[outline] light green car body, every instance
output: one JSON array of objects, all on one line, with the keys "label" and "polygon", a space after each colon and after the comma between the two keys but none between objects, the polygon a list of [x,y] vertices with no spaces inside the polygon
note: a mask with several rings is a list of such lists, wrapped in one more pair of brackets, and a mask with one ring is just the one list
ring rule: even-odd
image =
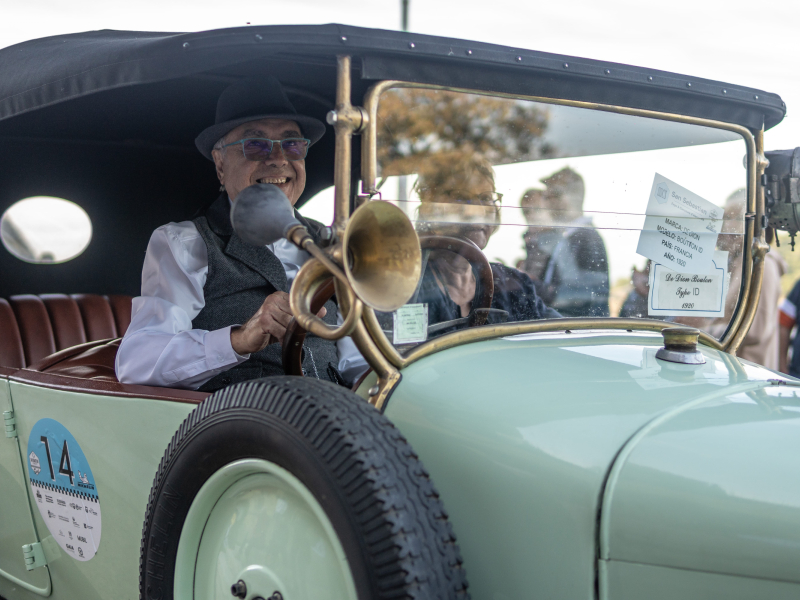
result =
[{"label": "light green car body", "polygon": [[[410,441],[430,472],[443,499],[459,541],[473,598],[498,600],[528,598],[798,598],[800,588],[800,382],[704,347],[705,366],[676,365],[654,358],[662,337],[650,334],[600,332],[519,336],[465,345],[434,354],[407,367],[384,412]],[[0,595],[8,599],[137,599],[139,551],[147,499],[158,464],[172,436],[194,405],[175,402],[78,393],[0,379],[0,407],[15,414],[17,437],[0,437]],[[83,563],[65,554],[52,539],[32,500],[23,457],[33,425],[42,417],[57,420],[75,436],[92,468],[102,506],[103,532],[97,555]],[[21,546],[41,539],[49,563],[26,572]],[[372,383],[367,378],[358,392],[364,395]]]}]

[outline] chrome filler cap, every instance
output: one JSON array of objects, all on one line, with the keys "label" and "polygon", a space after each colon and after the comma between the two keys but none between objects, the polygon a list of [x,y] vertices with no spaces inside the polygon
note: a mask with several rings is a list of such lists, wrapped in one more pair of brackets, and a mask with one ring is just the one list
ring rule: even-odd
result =
[{"label": "chrome filler cap", "polygon": [[671,362],[694,365],[705,364],[706,360],[702,353],[698,351],[697,347],[699,331],[693,328],[685,327],[670,327],[662,329],[662,333],[664,340],[664,346],[657,351],[656,358]]}]

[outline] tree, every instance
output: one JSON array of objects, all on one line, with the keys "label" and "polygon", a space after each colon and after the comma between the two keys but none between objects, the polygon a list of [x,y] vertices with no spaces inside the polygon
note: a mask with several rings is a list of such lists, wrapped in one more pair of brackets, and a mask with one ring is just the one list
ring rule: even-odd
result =
[{"label": "tree", "polygon": [[377,145],[379,173],[383,177],[416,173],[444,167],[448,162],[479,153],[494,165],[534,160],[551,156],[555,153],[542,139],[548,120],[547,110],[531,102],[467,93],[415,88],[400,88],[391,90],[382,96],[378,110]]}]

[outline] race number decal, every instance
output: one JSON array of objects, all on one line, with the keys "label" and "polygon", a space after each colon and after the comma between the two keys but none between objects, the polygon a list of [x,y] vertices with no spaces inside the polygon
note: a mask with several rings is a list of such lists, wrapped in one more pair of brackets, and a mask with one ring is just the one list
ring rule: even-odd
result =
[{"label": "race number decal", "polygon": [[79,561],[87,561],[94,557],[100,542],[101,530],[101,515],[99,498],[94,478],[86,458],[74,437],[63,425],[53,419],[41,419],[32,428],[27,449],[27,463],[33,497],[43,519],[52,535],[64,551]]}]

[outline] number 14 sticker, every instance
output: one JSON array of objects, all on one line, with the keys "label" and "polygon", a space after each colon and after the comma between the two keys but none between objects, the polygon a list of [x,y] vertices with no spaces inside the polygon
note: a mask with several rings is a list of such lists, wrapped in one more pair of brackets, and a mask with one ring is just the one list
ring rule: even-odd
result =
[{"label": "number 14 sticker", "polygon": [[[74,485],[74,474],[71,468],[71,464],[67,440],[65,438],[63,445],[62,453],[58,472],[61,474],[67,475],[69,478],[70,485]],[[44,435],[40,437],[41,442],[44,444],[49,468],[50,472],[50,476],[53,481],[57,481],[54,473],[48,437]]]},{"label": "number 14 sticker", "polygon": [[42,419],[35,424],[31,431],[27,447],[28,471],[33,497],[46,526],[60,546],[77,561],[88,561],[97,553],[101,535],[101,513],[98,493],[94,477],[86,457],[74,436],[60,423],[52,419]]}]

